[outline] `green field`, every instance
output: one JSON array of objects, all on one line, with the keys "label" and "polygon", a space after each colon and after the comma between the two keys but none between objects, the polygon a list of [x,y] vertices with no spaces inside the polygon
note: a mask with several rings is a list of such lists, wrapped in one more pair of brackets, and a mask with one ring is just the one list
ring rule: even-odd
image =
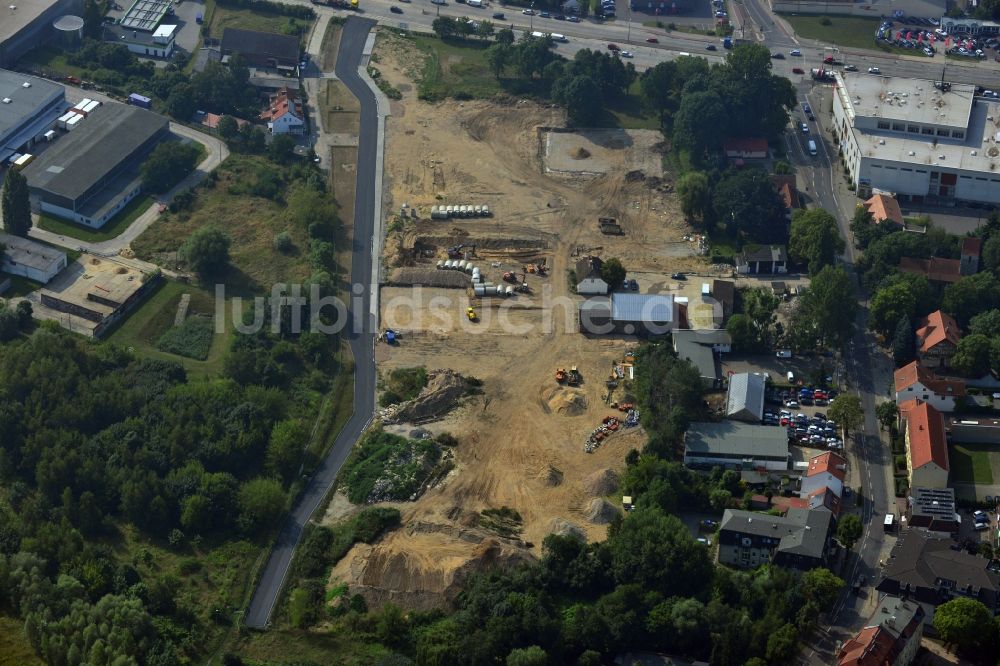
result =
[{"label": "green field", "polygon": [[[795,16],[784,14],[781,17],[791,25],[799,37],[818,40],[836,45],[855,48],[888,50],[888,47],[877,47],[875,41],[875,34],[879,24],[879,19],[858,17],[805,15],[801,16]],[[825,26],[820,22],[826,19],[831,23]]]},{"label": "green field", "polygon": [[[108,341],[134,350],[141,355],[181,363],[192,377],[215,377],[221,374],[232,331],[227,325],[223,334],[215,334],[207,359],[203,362],[158,350],[157,343],[165,332],[172,327],[182,293],[191,293],[190,314],[212,315],[214,311],[214,294],[195,286],[167,280],[109,336]],[[227,310],[226,317],[228,323],[230,314]]]},{"label": "green field", "polygon": [[994,480],[991,457],[998,454],[996,446],[981,444],[956,444],[951,447],[950,457],[951,475],[952,482],[970,484],[992,484]]},{"label": "green field", "polygon": [[154,199],[147,195],[140,195],[130,202],[100,229],[93,229],[43,213],[39,215],[37,226],[50,232],[89,242],[100,242],[115,238],[125,231],[132,223],[154,203]]},{"label": "green field", "polygon": [[24,622],[20,620],[4,615],[0,615],[0,666],[40,666],[44,663],[36,656],[24,632]]},{"label": "green field", "polygon": [[32,50],[18,61],[19,66],[51,75],[55,73],[83,78],[84,69],[68,64],[64,51],[54,47],[43,46]]},{"label": "green field", "polygon": [[263,12],[259,10],[239,9],[219,6],[213,2],[211,10],[206,4],[206,15],[210,17],[207,22],[210,27],[210,35],[214,38],[221,39],[224,29],[228,27],[272,33],[303,36],[309,32],[312,21]]}]

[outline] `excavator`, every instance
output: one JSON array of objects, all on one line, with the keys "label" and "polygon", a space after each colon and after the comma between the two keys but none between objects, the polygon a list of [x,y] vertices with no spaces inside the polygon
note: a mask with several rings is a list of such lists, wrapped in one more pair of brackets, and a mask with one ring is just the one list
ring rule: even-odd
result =
[{"label": "excavator", "polygon": [[450,247],[447,251],[449,259],[458,259],[462,258],[462,253],[465,248],[471,248],[471,253],[474,257],[475,255],[476,246],[468,244],[461,244]]},{"label": "excavator", "polygon": [[562,383],[566,380],[567,376],[566,370],[563,368],[557,368],[555,372],[555,378],[558,383]]},{"label": "excavator", "polygon": [[577,367],[575,365],[570,368],[567,378],[567,384],[570,386],[578,386],[582,380],[582,376]]},{"label": "excavator", "polygon": [[474,322],[478,321],[478,315],[473,307],[468,307],[466,311],[467,316],[470,321]]}]

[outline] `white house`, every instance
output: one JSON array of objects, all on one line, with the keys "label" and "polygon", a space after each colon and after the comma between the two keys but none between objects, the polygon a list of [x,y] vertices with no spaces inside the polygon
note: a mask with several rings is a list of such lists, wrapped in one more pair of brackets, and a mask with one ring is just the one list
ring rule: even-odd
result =
[{"label": "white house", "polygon": [[279,90],[274,94],[270,96],[268,107],[261,113],[260,119],[267,122],[268,130],[273,134],[300,134],[304,132],[305,126],[305,118],[301,103],[295,96],[295,94],[286,87]]},{"label": "white house", "polygon": [[579,260],[576,265],[576,290],[578,294],[585,295],[602,295],[607,294],[609,290],[609,285],[605,282],[601,276],[601,268],[603,263],[600,258],[587,256]]},{"label": "white house", "polygon": [[907,401],[916,399],[931,405],[939,411],[944,412],[955,412],[956,403],[964,398],[966,394],[965,382],[958,380],[941,378],[922,366],[917,360],[907,365],[895,371],[894,377],[895,383],[895,400],[898,406]]},{"label": "white house", "polygon": [[4,247],[0,269],[9,274],[24,277],[44,284],[47,283],[67,265],[67,257],[65,253],[49,246],[27,239],[2,233],[0,233],[0,244]]}]

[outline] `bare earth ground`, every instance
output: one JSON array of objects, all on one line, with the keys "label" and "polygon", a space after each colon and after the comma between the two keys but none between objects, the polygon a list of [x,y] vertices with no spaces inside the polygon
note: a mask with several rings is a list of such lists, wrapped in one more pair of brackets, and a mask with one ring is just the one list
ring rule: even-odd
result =
[{"label": "bare earth ground", "polygon": [[[331,580],[345,582],[376,604],[389,599],[413,607],[433,607],[453,598],[459,584],[469,571],[538,554],[545,536],[569,522],[592,540],[605,538],[606,525],[589,523],[585,512],[593,497],[584,490],[584,479],[600,469],[622,470],[626,452],[645,443],[641,429],[616,433],[592,454],[583,453],[585,438],[606,416],[620,413],[605,404],[610,366],[637,342],[629,337],[589,338],[576,332],[575,305],[580,299],[569,291],[567,275],[581,251],[620,257],[627,268],[652,283],[664,282],[671,271],[704,271],[709,267],[684,237],[690,233],[673,198],[671,176],[660,171],[645,180],[616,167],[602,175],[544,174],[541,127],[563,126],[562,111],[524,100],[420,102],[408,71],[419,70],[419,53],[405,42],[380,36],[375,51],[384,78],[404,93],[401,101],[393,102],[387,129],[386,182],[395,212],[405,203],[419,212],[420,219],[390,226],[385,261],[387,272],[398,266],[433,267],[453,244],[477,245],[473,260],[489,281],[500,285],[502,272],[544,262],[550,269],[548,276],[526,275],[532,294],[490,299],[473,298],[464,289],[382,287],[383,325],[403,332],[399,346],[379,345],[375,354],[381,371],[416,365],[449,370],[484,380],[483,395],[471,397],[442,419],[422,426],[434,433],[449,432],[458,438],[455,470],[415,502],[399,504],[404,525],[373,546],[357,545],[334,569]],[[479,528],[477,511],[506,506],[516,509],[524,519],[521,539],[504,539]],[[429,207],[441,203],[490,205],[491,218],[429,221]],[[554,382],[554,369],[577,365],[585,379],[577,392]],[[598,216],[616,217],[626,232],[622,237],[601,236],[597,223]],[[337,500],[323,520],[333,521],[350,511]],[[620,164],[660,163],[643,154],[625,158]],[[470,324],[464,312],[473,305],[482,321]],[[550,299],[565,304],[549,316],[545,303]],[[621,493],[610,492],[608,500],[620,507]],[[625,399],[621,388],[609,401]]]}]

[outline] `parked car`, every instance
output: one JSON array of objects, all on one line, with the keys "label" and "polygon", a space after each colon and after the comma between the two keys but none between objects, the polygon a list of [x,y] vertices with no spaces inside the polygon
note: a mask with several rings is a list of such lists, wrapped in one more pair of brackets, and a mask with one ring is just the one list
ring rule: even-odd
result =
[{"label": "parked car", "polygon": [[869,67],[868,69],[868,73],[873,74],[880,74],[880,68],[876,67]]},{"label": "parked car", "polygon": [[798,49],[793,49],[788,53],[792,56],[801,56],[801,51]]},{"label": "parked car", "polygon": [[569,16],[567,20],[570,22],[577,23],[580,21],[579,17],[575,16]]},{"label": "parked car", "polygon": [[700,522],[700,526],[707,529],[715,529],[718,525],[717,521],[709,519],[705,519]]},{"label": "parked car", "polygon": [[646,39],[646,43],[658,44],[659,42],[657,38],[653,37],[650,37]]},{"label": "parked car", "polygon": [[707,44],[705,48],[710,51],[717,51],[717,47],[713,44]]},{"label": "parked car", "polygon": [[625,50],[623,50],[619,52],[619,54],[622,58],[632,58],[633,54],[629,51]]},{"label": "parked car", "polygon": [[390,12],[396,14],[401,14],[404,12],[403,11],[400,7],[396,6],[390,6]]},{"label": "parked car", "polygon": [[697,538],[697,542],[707,547],[709,547],[712,545],[712,541],[709,539],[701,537]]},{"label": "parked car", "polygon": [[492,14],[492,18],[498,20],[504,20],[506,15],[502,12],[496,12]]},{"label": "parked car", "polygon": [[671,278],[677,280],[686,280],[686,275],[681,272],[671,273]]},{"label": "parked car", "polygon": [[550,18],[551,14],[547,11],[540,11],[539,14],[540,18]]},{"label": "parked car", "polygon": [[848,64],[844,66],[844,71],[847,72],[858,72],[858,68],[854,65]]},{"label": "parked car", "polygon": [[799,403],[797,401],[793,400],[789,400],[785,402],[785,406],[789,408],[797,408],[799,407]]},{"label": "parked car", "polygon": [[530,16],[534,15],[534,11],[531,9],[524,9],[521,14]]},{"label": "parked car", "polygon": [[792,69],[792,73],[801,75],[804,74],[804,70],[799,67],[795,67]]},{"label": "parked car", "polygon": [[619,46],[618,45],[613,43],[609,43],[606,48],[610,51],[616,52],[621,50]]},{"label": "parked car", "polygon": [[784,54],[779,52],[776,52],[771,54],[771,58],[774,59],[778,59],[780,60],[785,58]]}]

